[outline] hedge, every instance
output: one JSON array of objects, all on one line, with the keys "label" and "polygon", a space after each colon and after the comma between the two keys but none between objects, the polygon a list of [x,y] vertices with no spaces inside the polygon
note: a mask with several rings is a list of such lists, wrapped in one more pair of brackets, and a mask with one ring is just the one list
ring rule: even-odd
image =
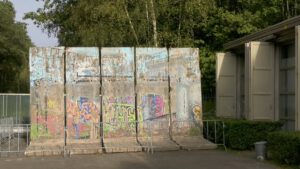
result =
[{"label": "hedge", "polygon": [[269,133],[280,130],[282,126],[282,123],[278,122],[259,122],[255,121],[237,120],[225,120],[225,130],[226,146],[232,149],[239,150],[249,150],[254,148],[254,143],[258,141],[267,140],[268,133]]},{"label": "hedge", "polygon": [[277,132],[269,133],[267,141],[268,141],[267,147],[270,158],[284,164],[300,164],[300,132],[295,132],[279,131],[281,132]]}]

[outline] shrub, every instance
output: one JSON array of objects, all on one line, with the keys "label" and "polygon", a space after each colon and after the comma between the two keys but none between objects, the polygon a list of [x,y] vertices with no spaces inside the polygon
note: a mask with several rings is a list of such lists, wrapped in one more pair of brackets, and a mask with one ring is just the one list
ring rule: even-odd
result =
[{"label": "shrub", "polygon": [[269,133],[267,141],[268,141],[267,147],[268,149],[268,153],[272,159],[273,159],[281,163],[290,164],[300,164],[300,132],[293,132],[279,131],[281,132],[277,132]]},{"label": "shrub", "polygon": [[241,150],[246,150],[253,149],[254,147],[254,143],[258,141],[267,140],[268,133],[280,130],[282,123],[278,122],[259,122],[255,121],[237,120],[225,120],[225,128],[226,146],[232,149]]}]

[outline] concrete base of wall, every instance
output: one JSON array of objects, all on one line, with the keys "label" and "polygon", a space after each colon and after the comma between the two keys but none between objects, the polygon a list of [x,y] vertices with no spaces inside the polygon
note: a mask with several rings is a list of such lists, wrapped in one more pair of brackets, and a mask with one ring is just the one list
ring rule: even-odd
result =
[{"label": "concrete base of wall", "polygon": [[121,138],[105,138],[104,141],[104,147],[106,152],[109,153],[113,153],[130,152],[141,152],[142,150],[142,148],[138,143],[135,137],[123,137]]},{"label": "concrete base of wall", "polygon": [[64,153],[64,151],[63,146],[30,146],[26,149],[25,154],[25,155],[30,157],[33,156],[54,156],[63,155]]},{"label": "concrete base of wall", "polygon": [[217,145],[205,139],[201,136],[196,136],[192,137],[186,136],[175,136],[177,137],[173,137],[174,141],[179,145],[180,145],[181,149],[189,150],[210,149],[216,149],[217,147]]},{"label": "concrete base of wall", "polygon": [[[173,141],[166,137],[154,136],[152,139],[152,144],[151,147],[153,147],[153,151],[173,151],[180,150],[180,146]],[[147,138],[139,138],[139,140],[141,144],[143,147],[147,147],[147,145],[151,144]]]},{"label": "concrete base of wall", "polygon": [[97,154],[102,153],[102,148],[99,140],[96,139],[92,140],[76,140],[68,139],[67,142],[68,142],[67,146],[64,146],[64,141],[60,139],[61,140],[49,139],[51,140],[46,140],[40,141],[42,140],[36,141],[32,141],[25,151],[25,155],[28,156],[52,156],[65,155],[86,154]]},{"label": "concrete base of wall", "polygon": [[66,156],[81,154],[100,154],[105,152],[108,153],[138,152],[145,151],[151,151],[151,146],[153,149],[153,151],[176,151],[182,149],[187,150],[214,149],[218,146],[210,142],[200,136],[195,137],[183,136],[173,137],[174,140],[164,137],[154,136],[151,141],[147,138],[139,137],[138,142],[135,137],[124,138],[104,138],[104,147],[102,147],[100,141],[96,139],[92,140],[67,140],[68,145],[64,147],[63,140],[51,140],[35,142],[34,141],[30,143],[25,152],[25,156],[59,156],[68,155]]}]

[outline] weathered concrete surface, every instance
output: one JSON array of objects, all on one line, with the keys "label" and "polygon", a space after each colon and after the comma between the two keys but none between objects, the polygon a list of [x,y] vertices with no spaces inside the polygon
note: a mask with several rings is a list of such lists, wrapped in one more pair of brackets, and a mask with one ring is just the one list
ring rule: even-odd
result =
[{"label": "weathered concrete surface", "polygon": [[[200,126],[202,119],[202,111],[201,88],[201,78],[199,62],[199,50],[196,48],[171,48],[169,52],[170,54],[169,67],[169,71],[171,91],[171,106],[172,122],[193,122],[191,127],[196,125],[198,122]],[[186,130],[186,125],[178,125],[173,129],[172,133],[176,134],[177,132],[182,133],[181,129],[182,130]]]},{"label": "weathered concrete surface", "polygon": [[[67,144],[79,143],[83,140],[89,140],[86,144],[93,144],[93,140],[100,140],[100,131],[103,131],[103,136],[106,140],[106,147],[113,147],[117,145],[127,144],[131,147],[138,143],[145,147],[145,142],[143,138],[151,136],[154,149],[177,150],[179,146],[172,139],[173,134],[186,137],[195,136],[194,128],[201,129],[202,112],[200,75],[198,49],[183,48],[179,49],[171,49],[169,56],[167,48],[136,48],[136,56],[134,56],[134,48],[101,48],[101,57],[99,57],[99,48],[77,47],[66,49],[66,72],[62,71],[63,64],[62,53],[49,48],[41,48],[41,51],[31,51],[32,56],[37,56],[36,62],[31,62],[31,68],[41,68],[41,71],[31,69],[31,84],[38,87],[31,91],[38,96],[32,102],[33,117],[37,116],[37,125],[40,121],[40,114],[44,113],[41,119],[47,122],[40,126],[33,126],[32,135],[45,129],[44,138],[58,138],[47,132],[52,130],[51,125],[58,129],[53,133],[59,133],[60,139],[63,134],[63,112],[60,112],[63,104],[62,79],[61,75],[65,73],[66,88],[67,128]],[[88,149],[86,145],[80,146],[71,146],[75,154]],[[112,152],[137,151],[136,149],[131,150],[125,146],[124,151],[120,145],[117,149],[112,149]],[[100,110],[103,110],[103,128],[100,128]],[[60,106],[56,106],[53,100],[58,94]],[[49,120],[47,115],[54,112],[59,114]],[[192,139],[183,141],[182,139],[178,141],[185,145],[190,143]],[[172,126],[179,121],[187,122],[189,124]],[[53,92],[49,92],[53,98],[47,96],[47,91],[58,88]],[[50,142],[48,146],[60,146],[62,141],[54,145]],[[126,139],[137,136],[139,141]],[[197,132],[196,136],[201,136],[201,132]],[[44,89],[43,85],[51,87]],[[144,124],[151,121],[150,125]],[[195,145],[202,142],[196,141]],[[171,83],[171,94],[169,83]],[[40,149],[44,149],[44,144]],[[95,151],[99,151],[97,147]]]},{"label": "weathered concrete surface", "polygon": [[217,150],[204,150],[200,151],[182,151],[162,152],[158,152],[153,154],[139,153],[122,153],[98,155],[72,156],[69,158],[56,157],[22,158],[0,158],[0,164],[1,168],[10,169],[30,169],[34,168],[53,169],[80,169],[84,168],[86,169],[95,168],[118,169],[132,169],[136,168],[157,169],[197,169],[201,168],[206,169],[279,169],[279,167],[263,162],[256,160],[254,152],[252,157],[248,157]]},{"label": "weathered concrete surface", "polygon": [[180,146],[169,138],[167,137],[161,137],[157,136],[153,138],[153,139],[149,141],[149,138],[139,138],[139,141],[143,147],[147,147],[150,143],[150,147],[152,147],[154,152],[161,151],[171,151],[180,150]]},{"label": "weathered concrete surface", "polygon": [[67,141],[68,143],[66,147],[63,146],[64,142],[61,140],[57,140],[51,139],[53,140],[44,140],[37,142],[37,141],[31,144],[27,149],[26,148],[25,155],[30,157],[31,156],[37,157],[42,156],[54,156],[82,154],[95,154],[102,153],[102,149],[101,145],[100,140],[94,139],[87,139],[79,140],[71,139]]},{"label": "weathered concrete surface", "polygon": [[46,140],[35,140],[35,141],[30,143],[30,146],[28,146],[25,152],[25,155],[28,156],[49,156],[62,155],[63,153],[63,147],[64,143],[62,139],[48,139]]},{"label": "weathered concrete surface", "polygon": [[207,149],[216,149],[217,147],[217,145],[212,143],[209,141],[205,139],[201,136],[188,137],[184,136],[175,136],[173,138],[178,145],[180,145],[181,148],[187,150]]},{"label": "weathered concrete surface", "polygon": [[129,137],[136,137],[135,124],[136,119],[135,114],[135,99],[134,76],[134,48],[125,48],[101,48],[101,62],[102,92],[103,100],[102,98],[103,112],[103,122],[104,138]]},{"label": "weathered concrete surface", "polygon": [[64,60],[63,58],[64,48],[41,48],[35,47],[30,49],[30,90],[31,98],[30,96],[31,132],[31,141],[47,139],[63,139],[64,112],[63,108],[64,106],[63,102],[64,76]]},{"label": "weathered concrete surface", "polygon": [[136,140],[136,129],[135,102],[134,73],[134,48],[101,48],[101,68],[102,86],[102,90],[103,122],[103,132],[105,151],[110,153],[117,152],[133,152],[142,151],[142,149]]},{"label": "weathered concrete surface", "polygon": [[58,145],[56,146],[52,146],[46,145],[48,146],[32,146],[28,147],[26,151],[25,150],[25,155],[29,157],[35,156],[33,157],[46,156],[52,156],[63,155],[64,151],[63,147]]},{"label": "weathered concrete surface", "polygon": [[99,131],[97,127],[100,120],[99,116],[100,110],[100,76],[99,53],[99,49],[96,47],[76,47],[72,48],[66,48],[66,76],[67,114],[67,122],[68,134],[67,132],[68,140],[72,138],[76,140],[83,139],[92,139],[99,138]]},{"label": "weathered concrete surface", "polygon": [[105,138],[104,140],[104,144],[105,150],[107,153],[111,153],[128,152],[140,152],[142,151],[142,147],[138,143],[135,137],[120,137],[118,138]]},{"label": "weathered concrete surface", "polygon": [[94,143],[80,144],[76,143],[74,144],[70,144],[67,146],[66,147],[66,154],[69,155],[88,154],[98,154],[103,152],[102,149],[101,145],[98,143]]},{"label": "weathered concrete surface", "polygon": [[137,83],[137,103],[139,107],[138,112],[138,121],[155,121],[162,120],[170,121],[169,106],[169,97],[168,74],[168,53],[166,48],[137,48],[136,51],[136,66],[137,75],[136,79]]}]

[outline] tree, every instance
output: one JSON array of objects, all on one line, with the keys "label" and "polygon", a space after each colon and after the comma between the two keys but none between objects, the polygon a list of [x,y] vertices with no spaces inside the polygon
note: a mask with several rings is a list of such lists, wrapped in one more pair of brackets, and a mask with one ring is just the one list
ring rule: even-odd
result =
[{"label": "tree", "polygon": [[271,0],[267,1],[255,0],[113,0],[100,0],[96,1],[92,0],[44,0],[45,4],[43,8],[35,12],[28,13],[25,18],[33,19],[35,23],[51,34],[57,35],[59,40],[60,45],[67,46],[141,46],[180,47],[196,47],[200,48],[200,56],[203,86],[203,93],[213,93],[215,88],[214,84],[215,74],[215,59],[214,55],[215,51],[221,51],[224,43],[248,34],[296,15],[299,13],[299,7],[296,0]]},{"label": "tree", "polygon": [[11,2],[7,1],[0,1],[0,63],[0,92],[29,92],[29,76],[28,61],[29,63],[28,54],[28,50],[32,43],[27,35],[26,28],[25,24],[14,21],[15,16],[15,12]]}]

